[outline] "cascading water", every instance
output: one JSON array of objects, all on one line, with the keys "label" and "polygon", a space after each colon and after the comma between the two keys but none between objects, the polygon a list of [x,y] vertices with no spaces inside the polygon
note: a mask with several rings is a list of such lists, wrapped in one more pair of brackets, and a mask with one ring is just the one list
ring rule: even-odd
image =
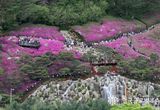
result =
[{"label": "cascading water", "polygon": [[118,97],[117,99],[116,92],[116,85],[114,83],[110,83],[108,86],[104,85],[103,87],[103,91],[102,95],[104,99],[108,101],[108,103],[113,104],[117,103]]},{"label": "cascading water", "polygon": [[125,100],[126,102],[126,81],[124,79],[120,79],[119,77],[112,76],[114,77],[107,76],[106,78],[108,79],[104,81],[106,82],[102,85],[101,84],[102,90],[102,97],[106,100],[111,104],[115,104],[124,102]]}]

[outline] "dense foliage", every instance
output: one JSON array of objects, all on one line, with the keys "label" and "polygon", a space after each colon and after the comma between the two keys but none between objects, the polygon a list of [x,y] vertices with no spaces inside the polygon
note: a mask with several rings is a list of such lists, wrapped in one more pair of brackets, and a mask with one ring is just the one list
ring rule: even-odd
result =
[{"label": "dense foliage", "polygon": [[81,62],[73,57],[72,53],[64,52],[63,52],[56,56],[51,53],[46,53],[45,55],[38,57],[33,58],[29,56],[25,56],[21,58],[19,62],[20,66],[20,72],[24,75],[30,76],[28,77],[31,79],[36,80],[49,78],[51,76],[61,76],[59,77],[69,76],[86,75],[91,73],[91,69],[86,65]]},{"label": "dense foliage", "polygon": [[151,106],[147,105],[146,106],[142,106],[139,104],[131,104],[127,103],[129,104],[116,105],[111,108],[111,110],[154,110]]},{"label": "dense foliage", "polygon": [[87,1],[87,0],[61,0],[52,0],[48,3],[41,3],[42,0],[29,0],[25,1],[21,0],[12,0],[12,1],[5,2],[7,1],[1,1],[2,7],[1,13],[3,14],[0,19],[2,27],[3,30],[7,30],[19,24],[28,23],[37,23],[53,25],[57,25],[63,27],[70,26],[68,25],[81,24],[85,23],[88,21],[93,21],[98,20],[101,16],[105,15],[105,11],[107,8],[107,4],[106,0],[101,0],[97,2],[96,0]]},{"label": "dense foliage", "polygon": [[107,62],[105,61],[112,62],[116,62],[120,60],[121,58],[122,60],[122,56],[116,52],[112,49],[107,47],[102,46],[98,46],[94,48],[96,49],[95,50],[91,50],[84,54],[82,60],[88,62],[92,63],[97,62]]},{"label": "dense foliage", "polygon": [[[0,107],[6,104],[9,104],[11,100],[11,97],[7,94],[0,93]],[[14,95],[12,95],[12,100],[17,101],[19,101],[19,97]]]},{"label": "dense foliage", "polygon": [[48,57],[44,55],[45,56],[40,57],[36,57],[34,62],[32,58],[33,57],[27,56],[25,56],[20,59],[20,61],[21,65],[20,70],[23,74],[27,74],[31,79],[44,79],[48,77],[48,72],[46,66],[47,68],[47,66],[51,61],[49,59],[49,57]]},{"label": "dense foliage", "polygon": [[41,101],[32,100],[28,100],[21,104],[16,102],[14,102],[11,104],[6,106],[6,110],[152,110],[154,109],[150,106],[149,105],[145,106],[141,106],[138,104],[128,104],[116,105],[112,106],[108,104],[105,100],[99,99],[100,100],[91,101],[85,102],[87,103],[79,102],[80,103],[74,102],[69,102],[63,103],[53,102],[53,104],[40,102]]},{"label": "dense foliage", "polygon": [[136,59],[132,61],[124,61],[124,60],[120,62],[119,63],[120,74],[126,76],[130,78],[133,78],[139,80],[151,81],[153,82],[160,83],[159,80],[160,82],[160,74],[159,59],[158,55],[154,54],[151,54],[150,59],[145,58],[143,57],[139,57]]},{"label": "dense foliage", "polygon": [[1,0],[0,3],[0,9],[1,7],[0,14],[0,30],[3,31],[10,29],[11,29],[16,26],[25,23],[36,23],[59,26],[65,28],[72,25],[79,24],[83,24],[89,21],[95,21],[106,15],[108,15],[108,12],[112,13],[110,14],[116,15],[121,17],[125,17],[129,18],[134,17],[138,17],[149,11],[154,8],[154,10],[158,8],[154,6],[157,6],[158,2],[157,0],[151,1],[153,0],[97,0],[75,0],[26,0],[28,1],[20,0]]},{"label": "dense foliage", "polygon": [[10,106],[9,104],[6,108],[6,110],[21,110],[19,109],[24,110],[110,110],[111,107],[106,101],[102,100],[90,101],[86,103],[79,102],[81,103],[73,102],[64,102],[66,103],[53,102],[53,104],[49,103],[44,103],[37,100],[29,100],[25,101],[25,102],[21,104],[16,102],[13,102]]},{"label": "dense foliage", "polygon": [[145,13],[158,8],[156,4],[159,4],[159,1],[157,0],[108,0],[109,6],[109,12],[117,16],[128,18],[138,18],[145,14]]},{"label": "dense foliage", "polygon": [[[1,51],[2,47],[0,43],[0,65],[1,63],[1,59],[2,61],[1,55]],[[4,72],[3,68],[0,67],[0,74],[1,76]]]}]

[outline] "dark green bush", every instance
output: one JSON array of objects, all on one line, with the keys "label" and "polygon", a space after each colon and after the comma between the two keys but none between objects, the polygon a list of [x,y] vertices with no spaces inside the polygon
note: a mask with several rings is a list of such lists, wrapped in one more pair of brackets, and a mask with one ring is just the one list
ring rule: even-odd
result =
[{"label": "dark green bush", "polygon": [[[47,53],[44,55],[37,57],[32,58],[31,56],[22,56],[18,63],[20,66],[19,70],[22,74],[21,75],[25,77],[25,76],[29,76],[29,78],[34,80],[45,79],[49,78],[49,71],[50,69],[50,74],[55,75],[62,76],[66,76],[75,75],[73,76],[80,75],[87,75],[91,73],[91,70],[90,65],[86,65],[82,62],[79,60],[75,59],[72,53],[67,52],[63,52],[56,56],[51,53]],[[53,74],[52,73],[53,71]]]},{"label": "dark green bush", "polygon": [[0,46],[0,51],[2,51],[2,47],[3,48],[1,43]]},{"label": "dark green bush", "polygon": [[19,13],[18,17],[20,22],[24,22],[39,23],[45,24],[47,23],[49,19],[48,20],[49,16],[49,11],[48,7],[34,4],[29,4],[31,5],[27,5],[23,7],[25,9]]},{"label": "dark green bush", "polygon": [[119,17],[132,18],[137,18],[150,11],[154,9],[159,10],[160,8],[158,5],[160,2],[157,0],[97,0],[46,0],[2,0],[0,1],[1,7],[0,14],[1,12],[0,21],[0,26],[2,27],[2,31],[7,31],[5,30],[13,29],[15,26],[20,25],[24,23],[36,23],[43,24],[60,26],[62,28],[67,28],[72,25],[83,24],[92,21],[96,21],[100,19],[100,18],[109,14],[115,15]]},{"label": "dark green bush", "polygon": [[82,61],[83,60],[87,62],[91,62],[91,63],[95,61],[96,61],[96,57],[97,56],[93,55],[92,51],[90,51],[86,53],[83,55]]},{"label": "dark green bush", "polygon": [[159,4],[157,1],[158,0],[107,0],[109,5],[109,12],[114,15],[125,18],[139,18],[146,13],[150,11],[154,11],[151,9],[154,9],[152,8]]},{"label": "dark green bush", "polygon": [[71,75],[71,70],[69,68],[65,67],[66,68],[61,68],[59,71],[60,74],[63,75]]},{"label": "dark green bush", "polygon": [[[160,77],[159,73],[160,73],[159,65],[158,61],[159,63],[159,57],[158,59],[157,55],[151,55],[151,58],[149,59],[143,58],[145,57],[140,57],[132,61],[124,61],[126,60],[121,61],[118,63],[119,69],[119,73],[122,75],[139,80],[151,81],[154,82],[159,83]],[[154,61],[154,65],[153,63]]]},{"label": "dark green bush", "polygon": [[156,54],[152,54],[151,53],[150,58],[152,65],[156,65],[159,60],[159,56]]},{"label": "dark green bush", "polygon": [[98,99],[100,100],[98,100],[87,102],[78,102],[80,103],[74,102],[70,102],[60,103],[56,102],[55,104],[52,104],[41,102],[37,100],[27,100],[21,104],[21,103],[14,102],[11,104],[6,106],[6,110],[110,110],[111,107],[106,101],[102,100]]},{"label": "dark green bush", "polygon": [[1,76],[4,72],[3,68],[0,67],[0,74]]},{"label": "dark green bush", "polygon": [[52,59],[51,61],[50,56],[44,55],[40,57],[35,57],[34,59],[30,56],[29,56],[25,55],[27,56],[22,56],[20,60],[18,62],[20,65],[20,69],[19,69],[22,74],[24,75],[28,75],[30,78],[35,80],[40,79],[45,79],[49,77],[48,72],[47,66],[51,64],[52,63]]},{"label": "dark green bush", "polygon": [[78,1],[72,0],[64,0],[48,1],[50,2],[45,4],[40,2],[38,1],[40,0],[30,0],[26,1],[22,0],[11,0],[9,1],[1,1],[2,6],[1,9],[2,16],[0,19],[0,24],[2,24],[2,26],[3,30],[7,30],[12,28],[19,24],[28,23],[36,23],[54,25],[59,26],[64,28],[72,25],[79,24],[83,24],[88,22],[89,21],[95,21],[106,14],[105,11],[107,8],[107,4],[106,0],[99,0],[98,2],[94,0],[86,1],[88,0],[76,0]]},{"label": "dark green bush", "polygon": [[74,73],[80,75],[89,75],[91,72],[91,68],[89,66],[85,65],[80,64],[82,65],[77,65],[73,72]]},{"label": "dark green bush", "polygon": [[70,60],[74,59],[73,56],[73,54],[69,52],[62,52],[58,55],[58,59],[66,60]]},{"label": "dark green bush", "polygon": [[102,73],[103,74],[107,73],[110,69],[110,67],[102,66],[100,67],[98,67],[98,72]]},{"label": "dark green bush", "polygon": [[62,103],[56,102],[53,104],[49,103],[45,103],[37,100],[26,100],[25,102],[21,103],[14,102],[11,104],[6,106],[6,110],[154,110],[152,106],[148,105],[142,106],[139,104],[128,104],[130,103],[125,104],[110,106],[107,102],[107,101],[100,99],[98,99],[93,101],[93,100],[86,102],[78,102],[80,103],[74,102],[68,102]]},{"label": "dark green bush", "polygon": [[35,80],[40,79],[45,79],[49,77],[47,68],[43,66],[37,66],[35,62],[31,65],[28,65],[26,64],[22,66],[21,66],[20,70],[24,75],[28,75],[30,78]]},{"label": "dark green bush", "polygon": [[[7,94],[1,94],[0,92],[0,107],[6,105],[4,104],[9,104],[10,103],[10,99],[11,97]],[[12,95],[12,101],[18,101],[19,99],[20,98],[14,95]]]}]

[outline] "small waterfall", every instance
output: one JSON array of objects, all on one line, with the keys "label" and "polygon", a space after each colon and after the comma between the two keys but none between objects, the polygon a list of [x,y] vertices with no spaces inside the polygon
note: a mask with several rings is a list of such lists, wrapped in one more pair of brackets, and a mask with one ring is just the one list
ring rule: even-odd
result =
[{"label": "small waterfall", "polygon": [[108,86],[104,85],[103,87],[103,91],[102,95],[104,99],[108,101],[108,103],[112,104],[116,104],[118,100],[118,98],[116,96],[116,85],[114,83],[110,83]]},{"label": "small waterfall", "polygon": [[111,77],[106,76],[107,80],[105,80],[105,82],[102,86],[101,84],[102,88],[102,97],[106,100],[111,104],[124,103],[122,102],[126,101],[126,90],[125,92],[126,88],[126,83],[124,79],[120,79],[120,78],[118,75],[117,77],[113,76],[114,77],[110,76]]}]

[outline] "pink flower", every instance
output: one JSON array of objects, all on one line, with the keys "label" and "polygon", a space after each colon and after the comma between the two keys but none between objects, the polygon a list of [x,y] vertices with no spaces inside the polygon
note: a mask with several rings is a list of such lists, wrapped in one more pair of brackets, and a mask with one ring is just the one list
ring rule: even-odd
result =
[{"label": "pink flower", "polygon": [[127,37],[124,37],[120,38],[114,41],[102,44],[103,45],[107,47],[109,47],[113,49],[123,56],[125,57],[123,58],[138,58],[136,57],[140,56],[140,54],[132,49],[128,44],[127,41],[128,41]]},{"label": "pink flower", "polygon": [[133,31],[137,29],[138,27],[136,22],[132,21],[132,22],[120,19],[115,19],[117,20],[105,20],[104,19],[103,24],[99,25],[101,24],[93,24],[93,23],[83,26],[76,26],[72,28],[81,35],[82,35],[85,40],[85,41],[90,42],[94,42],[103,40],[114,37],[116,35],[123,32],[124,34],[124,32]]},{"label": "pink flower", "polygon": [[26,55],[37,56],[42,55],[48,52],[50,52],[54,54],[60,54],[58,53],[64,50],[64,43],[58,40],[51,39],[53,40],[45,39],[39,39],[41,45],[40,48],[37,49],[33,48],[25,48],[18,45],[18,38],[14,36],[7,36],[5,37],[0,38],[0,40],[2,44],[2,51],[3,49],[2,56],[2,66],[4,69],[6,71],[4,72],[9,74],[14,72],[14,70],[17,70],[18,65],[17,67],[16,60],[18,59],[23,55],[28,54]]},{"label": "pink flower", "polygon": [[145,34],[142,34],[134,36],[133,36],[132,40],[133,38],[133,45],[135,45],[135,48],[148,56],[153,53],[155,53],[159,55],[160,55],[160,41],[159,41],[148,36],[146,35],[148,34],[143,33]]},{"label": "pink flower", "polygon": [[9,34],[11,35],[18,36],[22,35],[27,36],[38,37],[38,38],[40,37],[46,39],[53,39],[62,41],[66,40],[64,38],[59,31],[59,29],[55,27],[43,26],[39,27],[41,26],[30,26],[28,27],[24,27],[17,31],[14,31]]}]

